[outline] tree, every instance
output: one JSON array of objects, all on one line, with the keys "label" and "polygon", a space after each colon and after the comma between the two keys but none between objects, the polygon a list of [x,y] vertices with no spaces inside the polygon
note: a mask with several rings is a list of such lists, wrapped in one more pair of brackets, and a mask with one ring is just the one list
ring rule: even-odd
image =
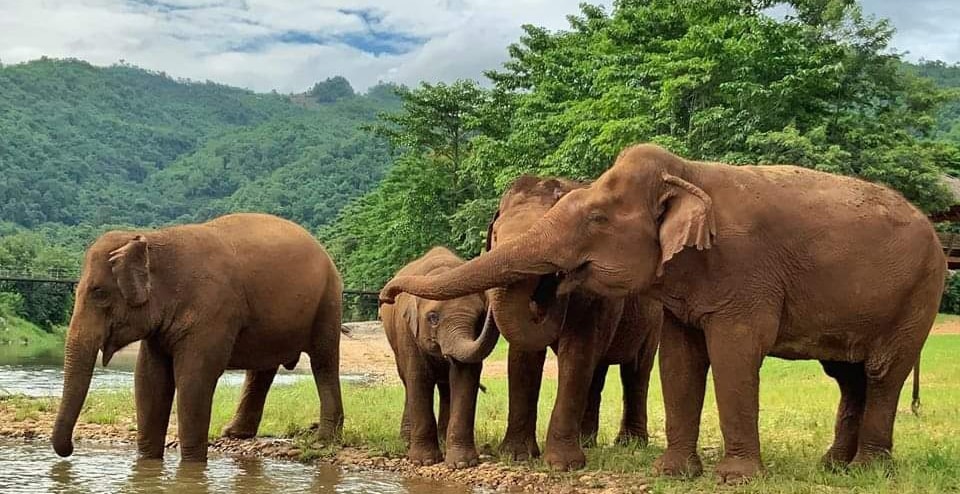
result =
[{"label": "tree", "polygon": [[490,111],[504,96],[481,88],[473,81],[458,81],[452,84],[423,84],[416,89],[397,88],[402,102],[402,112],[381,115],[379,124],[366,127],[373,133],[386,139],[398,157],[382,183],[369,195],[343,210],[334,225],[320,233],[342,270],[347,283],[355,286],[361,284],[374,285],[385,282],[400,267],[436,245],[446,245],[459,250],[461,255],[471,257],[479,252],[475,239],[453,229],[460,206],[479,196],[478,181],[472,179],[468,158],[473,154],[473,141],[481,135],[504,136],[503,115]]},{"label": "tree", "polygon": [[307,93],[319,103],[331,103],[341,99],[353,97],[355,93],[349,82],[343,76],[336,76],[315,84]]},{"label": "tree", "polygon": [[876,180],[901,190],[907,197],[928,211],[946,206],[937,160],[945,150],[926,141],[935,131],[933,115],[945,96],[931,84],[903,71],[897,56],[886,49],[893,30],[886,21],[865,20],[855,2],[836,0],[793,1],[798,14],[780,22],[761,13],[771,3],[742,0],[620,0],[609,15],[600,7],[584,6],[580,16],[571,17],[571,30],[554,32],[526,25],[520,42],[512,46],[503,70],[487,73],[499,89],[516,92],[518,108],[508,138],[497,143],[499,160],[488,165],[498,171],[501,185],[524,171],[591,179],[608,167],[621,148],[640,141],[656,142],[688,158],[742,163],[789,163]]}]

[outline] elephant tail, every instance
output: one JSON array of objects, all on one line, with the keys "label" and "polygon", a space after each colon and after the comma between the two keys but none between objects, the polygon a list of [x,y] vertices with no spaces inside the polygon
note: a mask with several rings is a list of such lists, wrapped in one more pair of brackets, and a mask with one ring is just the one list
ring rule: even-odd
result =
[{"label": "elephant tail", "polygon": [[920,388],[919,378],[920,368],[920,359],[918,358],[913,370],[913,380],[912,397],[911,410],[913,414],[918,416],[921,403],[919,394]]},{"label": "elephant tail", "polygon": [[479,390],[484,393],[488,392],[487,391],[487,388],[481,383],[479,385]]}]

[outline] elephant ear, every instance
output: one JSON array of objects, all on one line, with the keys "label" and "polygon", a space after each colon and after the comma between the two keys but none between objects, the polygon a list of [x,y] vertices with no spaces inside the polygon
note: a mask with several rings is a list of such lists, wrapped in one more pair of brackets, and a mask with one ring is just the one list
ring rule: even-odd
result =
[{"label": "elephant ear", "polygon": [[659,238],[661,250],[661,260],[657,270],[657,276],[662,276],[665,265],[672,257],[686,247],[696,247],[697,251],[711,248],[716,231],[711,197],[700,188],[673,175],[665,174],[663,178],[666,185],[665,191],[659,200],[661,213],[659,232]]},{"label": "elephant ear", "polygon": [[488,225],[486,241],[485,252],[489,252],[492,248],[493,244],[494,228],[495,223],[501,215],[499,209],[495,214],[491,220]]},{"label": "elephant ear", "polygon": [[408,327],[415,339],[419,339],[419,326],[418,303],[417,297],[407,295],[408,302],[404,306],[402,316],[406,322]]},{"label": "elephant ear", "polygon": [[109,261],[111,265],[112,272],[117,282],[123,297],[131,307],[137,307],[146,304],[150,290],[149,261],[149,251],[146,238],[141,235],[137,235],[126,244],[110,253]]}]

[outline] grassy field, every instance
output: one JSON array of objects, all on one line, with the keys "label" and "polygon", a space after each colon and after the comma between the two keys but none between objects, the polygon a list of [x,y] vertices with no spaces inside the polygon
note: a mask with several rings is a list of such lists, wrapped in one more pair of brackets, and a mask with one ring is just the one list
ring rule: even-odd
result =
[{"label": "grassy field", "polygon": [[[848,474],[829,473],[818,466],[818,460],[831,441],[839,393],[834,383],[823,374],[818,362],[790,362],[769,358],[762,369],[760,426],[764,461],[768,469],[767,475],[745,486],[722,488],[726,492],[774,492],[793,493],[816,492],[945,492],[960,489],[960,367],[957,363],[960,352],[960,337],[951,335],[931,335],[922,357],[922,408],[920,418],[909,413],[909,385],[902,395],[895,440],[895,468],[891,474],[879,468]],[[620,414],[620,388],[616,369],[611,369],[604,397],[599,447],[587,450],[588,470],[636,473],[638,480],[651,474],[651,464],[664,447],[663,414],[658,375],[652,383],[650,407],[651,446],[612,447]],[[344,391],[346,414],[344,442],[391,456],[401,456],[404,450],[398,434],[404,392],[400,386],[345,386]],[[296,434],[317,418],[318,402],[312,381],[305,380],[293,385],[275,387],[270,393],[261,429],[261,435],[286,436]],[[711,492],[719,488],[711,471],[723,450],[713,392],[710,384],[704,411],[700,447],[708,474],[695,480],[648,479],[653,492]],[[505,428],[507,411],[506,379],[484,379],[488,390],[479,400],[477,435],[479,447],[495,448]],[[92,393],[82,419],[106,424],[134,414],[131,392]],[[217,393],[211,428],[213,438],[231,417],[239,393],[237,388],[223,387]],[[541,398],[539,438],[543,439],[557,384],[547,379]],[[534,462],[534,468],[544,469],[541,462]]]}]

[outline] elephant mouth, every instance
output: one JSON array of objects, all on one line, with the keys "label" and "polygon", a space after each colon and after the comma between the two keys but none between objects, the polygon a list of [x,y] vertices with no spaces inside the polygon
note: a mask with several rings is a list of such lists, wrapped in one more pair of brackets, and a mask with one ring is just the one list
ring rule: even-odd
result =
[{"label": "elephant mouth", "polygon": [[537,325],[541,323],[549,316],[551,309],[557,306],[558,296],[558,289],[562,280],[564,275],[560,272],[540,276],[536,287],[530,297],[530,308],[531,312],[534,316],[534,321]]}]

